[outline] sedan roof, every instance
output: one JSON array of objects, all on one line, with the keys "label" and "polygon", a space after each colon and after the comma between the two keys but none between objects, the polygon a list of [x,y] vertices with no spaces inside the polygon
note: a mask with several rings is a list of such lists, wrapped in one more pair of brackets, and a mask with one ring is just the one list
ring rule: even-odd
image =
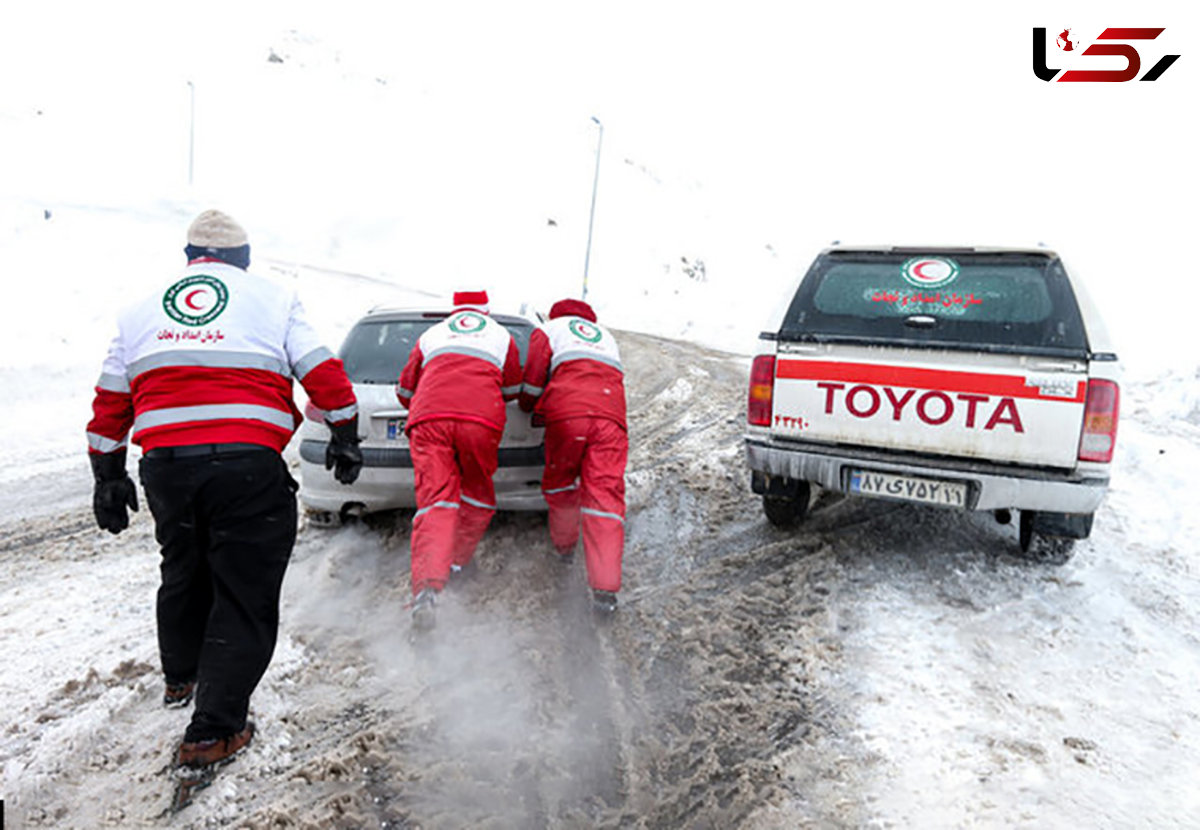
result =
[{"label": "sedan roof", "polygon": [[[457,309],[451,306],[426,306],[424,307],[377,307],[369,310],[363,319],[378,320],[386,320],[445,319]],[[529,315],[517,313],[492,312],[488,315],[501,322],[523,322],[533,325],[537,325],[537,320]]]}]

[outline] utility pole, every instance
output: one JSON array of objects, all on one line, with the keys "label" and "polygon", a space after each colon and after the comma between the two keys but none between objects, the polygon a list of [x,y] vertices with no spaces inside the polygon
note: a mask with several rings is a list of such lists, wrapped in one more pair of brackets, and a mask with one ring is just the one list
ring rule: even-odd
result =
[{"label": "utility pole", "polygon": [[599,128],[598,133],[595,169],[589,219],[587,243],[583,280],[582,294],[581,299],[586,300],[589,263],[595,207],[599,173],[603,132],[603,124],[593,115],[591,119]]},{"label": "utility pole", "polygon": [[187,81],[190,94],[189,144],[188,163],[188,186],[192,186],[194,178],[194,155],[195,111],[195,88],[192,80]]}]

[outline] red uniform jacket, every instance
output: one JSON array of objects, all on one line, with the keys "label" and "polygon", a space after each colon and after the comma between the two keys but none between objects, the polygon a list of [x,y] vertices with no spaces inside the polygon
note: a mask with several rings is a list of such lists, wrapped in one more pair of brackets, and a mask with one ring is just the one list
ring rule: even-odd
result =
[{"label": "red uniform jacket", "polygon": [[503,431],[506,420],[506,401],[517,398],[521,384],[521,369],[519,351],[510,333],[488,315],[472,310],[460,310],[422,334],[409,356],[396,388],[397,399],[409,410],[406,431],[424,421],[434,419],[452,419],[472,421]]},{"label": "red uniform jacket", "polygon": [[622,366],[617,345],[607,329],[582,317],[561,315],[540,326],[531,337],[519,403],[524,411],[533,411],[549,422],[582,416],[610,419],[626,429],[626,404]]}]

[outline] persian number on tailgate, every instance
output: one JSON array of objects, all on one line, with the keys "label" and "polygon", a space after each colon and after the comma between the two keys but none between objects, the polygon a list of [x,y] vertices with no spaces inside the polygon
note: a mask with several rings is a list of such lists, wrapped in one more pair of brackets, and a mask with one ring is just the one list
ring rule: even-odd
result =
[{"label": "persian number on tailgate", "polygon": [[391,418],[387,419],[386,429],[387,435],[387,440],[397,440],[403,436],[403,430],[406,422],[406,418],[402,417],[400,418]]},{"label": "persian number on tailgate", "polygon": [[966,501],[966,488],[964,484],[955,482],[938,481],[914,477],[867,471],[852,471],[850,482],[850,489],[852,493],[883,496],[940,505],[963,507]]}]

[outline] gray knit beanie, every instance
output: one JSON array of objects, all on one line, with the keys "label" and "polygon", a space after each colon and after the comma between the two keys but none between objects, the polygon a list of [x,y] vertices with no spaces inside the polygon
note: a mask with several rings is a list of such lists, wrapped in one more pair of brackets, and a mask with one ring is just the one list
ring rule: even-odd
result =
[{"label": "gray knit beanie", "polygon": [[245,230],[230,216],[217,210],[210,209],[199,214],[189,228],[187,240],[189,244],[201,248],[227,249],[240,247],[249,244]]}]

